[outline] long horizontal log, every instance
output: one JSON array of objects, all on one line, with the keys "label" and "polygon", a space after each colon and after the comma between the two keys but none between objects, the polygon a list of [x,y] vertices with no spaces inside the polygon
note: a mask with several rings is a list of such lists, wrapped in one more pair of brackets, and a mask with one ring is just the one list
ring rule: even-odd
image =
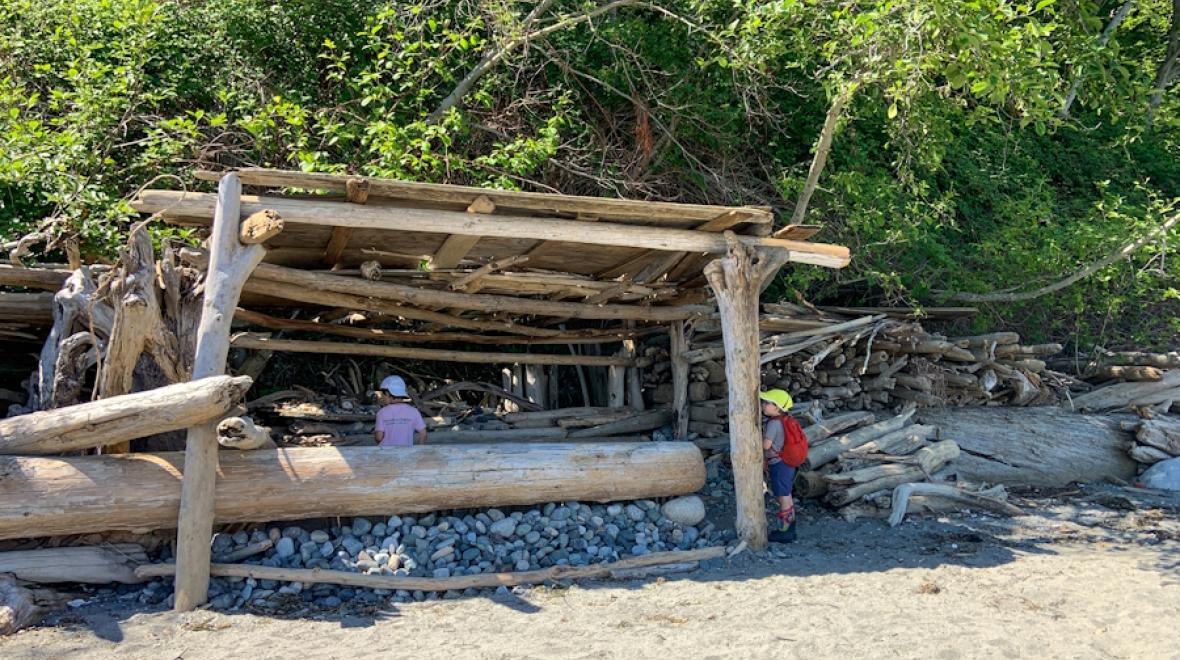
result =
[{"label": "long horizontal log", "polygon": [[641,413],[629,418],[573,431],[568,433],[570,438],[578,438],[619,435],[647,431],[672,423],[674,415],[669,408],[663,408]]},{"label": "long horizontal log", "polygon": [[[730,207],[641,200],[609,198],[498,190],[476,187],[403,181],[390,179],[257,168],[244,168],[237,171],[244,185],[306,189],[345,193],[348,180],[359,180],[369,184],[369,197],[384,197],[450,204],[467,207],[480,198],[485,198],[497,207],[559,214],[588,215],[603,219],[664,220],[692,225],[699,221],[711,220],[732,211],[739,211],[748,216],[744,221],[756,224],[771,224],[774,215],[767,209],[758,207]],[[198,170],[195,175],[198,180],[218,181],[225,172]]]},{"label": "long horizontal log", "polygon": [[104,446],[132,439],[185,428],[213,419],[223,414],[236,404],[253,383],[249,377],[218,376],[185,383],[179,383],[152,390],[107,398],[71,406],[28,414],[0,420],[0,454],[46,455]]},{"label": "long horizontal log", "polygon": [[22,293],[0,292],[0,321],[11,323],[23,323],[35,325],[50,325],[53,321],[53,315],[54,293]]},{"label": "long horizontal log", "polygon": [[1174,353],[1159,354],[1131,351],[1133,352],[1119,352],[1107,354],[1108,358],[1115,364],[1129,366],[1148,366],[1163,369],[1169,369],[1180,368],[1180,353]]},{"label": "long horizontal log", "polygon": [[1180,369],[1165,371],[1161,380],[1120,383],[1097,389],[1064,402],[1062,406],[1068,409],[1102,411],[1134,406],[1148,406],[1180,398]]},{"label": "long horizontal log", "polygon": [[0,284],[10,286],[17,286],[33,288],[56,292],[60,290],[72,271],[66,268],[24,267],[7,264],[0,264]]},{"label": "long horizontal log", "polygon": [[633,366],[634,360],[626,358],[607,356],[573,355],[526,353],[507,353],[460,351],[339,342],[273,339],[249,333],[232,336],[231,345],[235,348],[321,354],[358,355],[424,360],[490,364],[578,365],[589,366]]},{"label": "long horizontal log", "polygon": [[922,410],[917,415],[920,422],[938,427],[940,440],[953,440],[961,447],[962,453],[955,463],[955,470],[963,480],[1013,485],[1064,486],[1074,482],[1093,482],[1111,479],[1129,480],[1135,473],[1135,465],[1125,453],[1132,440],[1132,433],[1120,429],[1117,422],[1106,416],[1078,414],[1052,406],[1040,407],[966,407]]},{"label": "long horizontal log", "polygon": [[11,573],[23,581],[38,583],[72,583],[105,584],[114,582],[128,584],[143,582],[146,578],[137,576],[135,570],[138,565],[145,563],[148,559],[143,547],[137,544],[115,544],[104,546],[63,547],[4,552],[0,553],[0,573]]},{"label": "long horizontal log", "polygon": [[[221,453],[214,507],[216,523],[287,520],[320,517],[429,512],[443,509],[522,505],[565,500],[608,501],[681,495],[695,491],[706,483],[701,451],[692,443],[616,443],[428,446],[402,448],[356,447],[291,448]],[[72,457],[2,457],[0,465],[0,539],[98,532],[106,530],[145,530],[174,528],[178,517],[183,453],[174,452]]]},{"label": "long horizontal log", "polygon": [[[382,207],[279,197],[243,195],[241,199],[241,212],[245,215],[272,208],[288,223],[341,227],[512,238],[521,238],[660,250],[721,254],[727,251],[726,237],[715,233],[680,229],[659,228],[607,222],[586,222],[532,217],[395,207]],[[215,194],[157,190],[146,190],[131,204],[136,210],[145,213],[159,213],[168,218],[212,218],[216,199]],[[790,261],[841,269],[850,262],[848,247],[752,236],[736,236],[742,243],[755,248],[790,251]]]},{"label": "long horizontal log", "polygon": [[353,338],[404,343],[463,343],[497,345],[509,345],[590,344],[618,342],[635,335],[646,334],[648,330],[634,330],[623,328],[615,330],[604,330],[592,329],[563,331],[556,335],[544,337],[495,336],[473,333],[404,331],[341,325],[311,321],[279,318],[255,311],[238,308],[235,312],[235,320],[274,330],[290,330],[319,333]]},{"label": "long horizontal log", "polygon": [[[221,577],[242,577],[267,580],[300,582],[306,585],[317,584],[332,584],[365,588],[414,591],[439,591],[490,588],[542,583],[548,580],[578,579],[602,577],[615,571],[720,558],[725,555],[725,547],[719,546],[694,550],[661,552],[623,559],[615,562],[577,566],[558,565],[538,570],[458,576],[443,578],[424,578],[362,574],[338,570],[281,568],[246,564],[212,564],[211,575]],[[175,564],[152,564],[138,567],[137,573],[142,579],[175,575]]]},{"label": "long horizontal log", "polygon": [[309,271],[263,263],[255,269],[252,277],[326,291],[379,298],[424,307],[441,307],[488,312],[506,312],[521,315],[539,315],[588,319],[667,321],[688,319],[709,313],[711,308],[699,305],[659,306],[607,304],[600,305],[584,303],[551,301],[480,293],[476,294],[429,289],[386,282],[381,282]]},{"label": "long horizontal log", "polygon": [[871,412],[859,411],[838,415],[832,418],[804,428],[804,432],[809,442],[814,444],[826,439],[835,434],[850,428],[874,421],[874,417]]}]

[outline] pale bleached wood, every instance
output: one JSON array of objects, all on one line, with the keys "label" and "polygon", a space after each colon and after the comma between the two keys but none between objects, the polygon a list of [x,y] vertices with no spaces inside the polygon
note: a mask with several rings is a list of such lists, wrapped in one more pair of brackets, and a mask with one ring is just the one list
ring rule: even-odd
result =
[{"label": "pale bleached wood", "polygon": [[[701,453],[693,443],[597,442],[417,446],[405,448],[355,447],[290,448],[241,452],[221,451],[219,477],[215,494],[216,523],[287,520],[320,517],[429,512],[444,509],[523,505],[555,501],[612,501],[680,495],[696,491],[706,483]],[[182,454],[174,453],[68,457],[0,457],[0,539],[124,530],[166,529],[175,526],[180,502]]]},{"label": "pale bleached wood", "polygon": [[[722,237],[710,232],[599,222],[585,222],[521,216],[477,214],[463,212],[394,207],[359,206],[304,199],[247,196],[242,199],[243,212],[251,213],[268,208],[274,209],[289,223],[369,229],[560,241],[595,245],[720,254],[726,251],[726,242]],[[140,212],[161,214],[166,218],[207,218],[212,216],[216,197],[206,193],[146,190],[131,205]],[[840,269],[849,263],[849,250],[843,246],[752,236],[739,236],[738,240],[750,246],[789,252],[790,261]]]},{"label": "pale bleached wood", "polygon": [[32,592],[18,584],[15,578],[6,574],[0,574],[0,637],[8,636],[22,629],[36,624],[45,613],[36,603]]},{"label": "pale bleached wood", "polygon": [[291,352],[350,355],[366,355],[382,357],[488,364],[567,365],[608,366],[625,367],[635,362],[622,357],[529,353],[503,353],[447,350],[337,342],[275,339],[252,333],[243,333],[233,336],[232,345],[237,348]]},{"label": "pale bleached wood", "polygon": [[718,302],[725,352],[729,409],[730,451],[734,477],[736,508],[735,527],[739,538],[756,552],[766,548],[767,538],[762,471],[763,463],[761,416],[757,393],[760,383],[758,312],[759,279],[754,261],[755,253],[749,246],[740,242],[732,232],[725,232],[728,249],[726,255],[707,264],[704,273]]},{"label": "pale bleached wood", "polygon": [[284,228],[284,223],[278,213],[271,209],[265,209],[253,214],[241,221],[239,233],[239,241],[244,245],[262,243],[280,234]]},{"label": "pale bleached wood", "polygon": [[1138,442],[1159,449],[1173,456],[1180,456],[1180,421],[1167,418],[1144,420],[1136,431],[1136,438]]},{"label": "pale bleached wood", "polygon": [[841,431],[868,423],[874,420],[873,414],[865,411],[857,411],[843,414],[807,427],[803,429],[810,444],[818,443]]},{"label": "pale bleached wood", "polygon": [[911,405],[902,414],[843,435],[832,437],[825,441],[810,446],[807,459],[801,469],[814,470],[837,459],[841,453],[856,448],[888,433],[899,430],[908,424],[916,409]]},{"label": "pale bleached wood", "polygon": [[1022,510],[1000,499],[1004,494],[1003,488],[999,487],[975,493],[961,489],[949,484],[919,483],[905,483],[895,487],[892,496],[891,511],[888,522],[893,528],[902,522],[906,514],[910,497],[916,495],[930,498],[934,497],[951,502],[967,508],[977,508],[1012,516],[1023,515]]},{"label": "pale bleached wood", "polygon": [[199,381],[176,384],[143,392],[117,396],[51,410],[35,412],[0,420],[0,453],[42,455],[87,449],[184,428],[219,417],[235,405],[251,385],[251,380],[246,377],[220,376]]},{"label": "pale bleached wood", "polygon": [[1066,409],[1100,411],[1124,408],[1131,406],[1149,406],[1167,401],[1180,399],[1180,369],[1173,369],[1165,372],[1159,381],[1128,382],[1111,385],[1063,401],[1061,405]]},{"label": "pale bleached wood", "polygon": [[269,427],[256,425],[250,417],[231,417],[220,421],[217,426],[218,442],[222,447],[240,450],[251,450],[267,448],[275,448],[275,444],[271,438]]},{"label": "pale bleached wood", "polygon": [[648,431],[658,428],[672,421],[672,412],[666,408],[662,408],[635,414],[624,419],[573,431],[569,433],[569,438],[594,437],[602,437]]},{"label": "pale bleached wood", "polygon": [[[725,547],[717,546],[695,550],[659,552],[635,557],[630,557],[613,562],[580,566],[559,565],[537,570],[457,576],[445,578],[422,578],[395,576],[371,575],[344,571],[320,569],[292,569],[243,564],[216,564],[211,567],[212,574],[221,577],[246,577],[265,580],[300,582],[304,584],[332,584],[366,588],[396,590],[441,591],[537,584],[552,580],[585,579],[607,576],[616,571],[721,558],[725,555]],[[172,575],[176,569],[172,564],[153,564],[140,567],[137,571],[143,579]]]},{"label": "pale bleached wood", "polygon": [[85,546],[44,548],[28,550],[0,552],[0,573],[12,573],[20,580],[37,583],[75,583],[98,584],[118,583],[129,584],[143,582],[146,578],[138,577],[135,572],[136,567],[148,561],[144,548],[137,544],[111,544],[100,546]]},{"label": "pale bleached wood", "polygon": [[8,264],[0,264],[0,284],[4,285],[34,288],[54,292],[59,291],[72,271],[65,266],[51,267],[25,267]]},{"label": "pale bleached wood", "polygon": [[431,258],[431,268],[436,269],[442,269],[453,268],[459,264],[481,238],[480,236],[453,234],[448,237]]},{"label": "pale bleached wood", "polygon": [[893,462],[842,472],[829,474],[824,477],[832,486],[865,483],[908,471],[909,466],[916,466],[926,474],[931,474],[943,465],[959,457],[959,446],[953,441],[947,440],[934,443],[922,448],[910,455]]},{"label": "pale bleached wood", "polygon": [[[411,182],[367,177],[371,195],[377,196],[454,204],[467,207],[483,196],[498,207],[556,214],[589,215],[609,220],[629,220],[664,221],[681,226],[714,219],[734,209],[728,207],[639,200],[618,199],[498,190],[452,185]],[[334,192],[345,192],[346,180],[358,178],[353,175],[335,175],[255,168],[245,168],[238,172],[246,185],[316,189]],[[738,210],[751,212],[748,222],[766,224],[772,223],[773,215],[769,210],[755,207],[743,207]],[[223,173],[199,171],[195,174],[199,180],[217,181]]]},{"label": "pale bleached wood", "polygon": [[[205,278],[201,317],[198,326],[192,372],[192,380],[224,375],[229,347],[229,329],[243,286],[267,252],[261,244],[244,245],[239,242],[241,183],[232,172],[220,180],[210,244],[210,256]],[[214,517],[214,498],[218,469],[218,450],[216,422],[205,422],[189,427],[186,439],[184,474],[178,513],[177,552],[178,573],[175,582],[175,611],[191,611],[207,600],[212,529]],[[256,208],[249,212],[254,213],[266,208]]]}]

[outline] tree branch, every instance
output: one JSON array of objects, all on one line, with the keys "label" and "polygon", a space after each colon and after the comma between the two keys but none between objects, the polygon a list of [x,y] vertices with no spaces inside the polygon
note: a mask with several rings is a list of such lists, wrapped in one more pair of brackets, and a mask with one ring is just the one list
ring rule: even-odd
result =
[{"label": "tree branch", "polygon": [[1004,303],[1026,301],[1061,290],[1133,253],[1157,236],[1173,228],[1180,220],[1180,214],[1175,214],[1161,225],[1142,237],[1124,246],[1110,255],[1079,270],[1073,274],[1052,284],[1031,291],[1018,293],[987,293],[983,294],[965,293],[953,293],[945,298],[949,300],[969,302],[999,302]]},{"label": "tree branch", "polygon": [[818,184],[819,177],[826,164],[826,160],[830,150],[836,127],[846,105],[860,84],[855,81],[833,99],[820,134],[804,187],[801,192],[789,224],[800,224],[804,219],[810,199]]},{"label": "tree branch", "polygon": [[[1099,48],[1105,47],[1114,32],[1130,10],[1135,0],[1126,0],[1113,16],[1103,31],[1098,41]],[[1063,119],[1069,117],[1071,107],[1076,98],[1084,77],[1083,72],[1079,71],[1075,76],[1060,114]]]},{"label": "tree branch", "polygon": [[[555,32],[593,19],[612,10],[641,3],[636,0],[616,0],[607,4],[586,12],[569,16],[547,26],[508,40],[485,54],[478,64],[467,73],[454,89],[427,118],[428,123],[435,123],[452,108],[456,107],[479,79],[515,50],[532,42],[546,37]],[[552,0],[542,0],[525,19],[523,26],[527,29],[552,2]]]}]

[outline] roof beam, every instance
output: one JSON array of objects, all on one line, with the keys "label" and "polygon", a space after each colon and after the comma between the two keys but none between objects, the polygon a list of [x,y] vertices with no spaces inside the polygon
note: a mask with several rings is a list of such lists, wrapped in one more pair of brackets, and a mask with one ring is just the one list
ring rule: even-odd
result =
[{"label": "roof beam", "polygon": [[[273,209],[288,223],[384,230],[550,240],[622,247],[635,247],[659,250],[724,254],[728,248],[725,236],[708,232],[600,222],[584,222],[556,219],[403,208],[362,206],[314,200],[273,197],[242,196],[242,213],[251,213],[268,208]],[[131,205],[138,211],[176,219],[195,218],[205,221],[212,219],[216,194],[175,191],[147,190]],[[834,268],[846,267],[850,260],[848,247],[752,236],[736,236],[737,241],[752,247],[790,251],[790,261]]]}]

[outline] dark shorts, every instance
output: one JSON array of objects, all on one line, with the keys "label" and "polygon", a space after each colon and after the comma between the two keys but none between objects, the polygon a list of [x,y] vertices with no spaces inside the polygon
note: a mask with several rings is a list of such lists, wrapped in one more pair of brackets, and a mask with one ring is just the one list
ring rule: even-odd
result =
[{"label": "dark shorts", "polygon": [[769,465],[768,472],[768,478],[771,491],[775,497],[784,497],[791,496],[793,481],[797,470],[781,462],[777,462]]}]

